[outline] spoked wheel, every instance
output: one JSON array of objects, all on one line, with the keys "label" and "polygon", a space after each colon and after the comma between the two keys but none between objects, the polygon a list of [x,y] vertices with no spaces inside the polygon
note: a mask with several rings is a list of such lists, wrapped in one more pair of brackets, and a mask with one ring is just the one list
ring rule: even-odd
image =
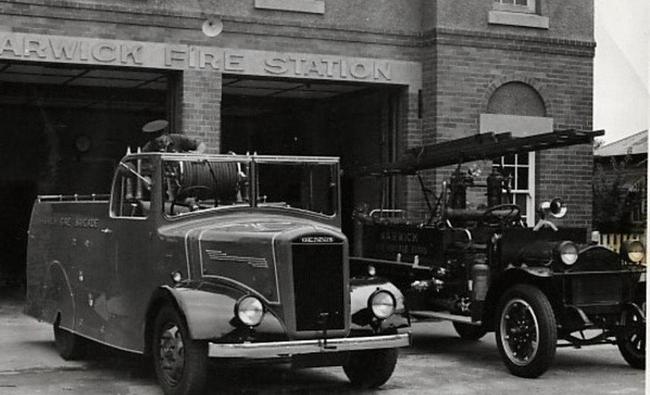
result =
[{"label": "spoked wheel", "polygon": [[505,364],[514,375],[529,378],[537,377],[544,373],[551,364],[555,356],[557,337],[557,330],[555,317],[551,306],[545,295],[537,287],[521,284],[511,288],[501,297],[496,332],[496,339],[499,351]]},{"label": "spoked wheel", "polygon": [[624,326],[617,335],[617,345],[623,357],[630,366],[637,369],[645,369],[646,330],[645,315],[640,311],[630,309],[623,312],[623,320]]},{"label": "spoked wheel", "polygon": [[482,326],[472,325],[459,322],[452,322],[453,326],[456,331],[461,339],[469,341],[477,341],[483,337],[488,331]]},{"label": "spoked wheel", "polygon": [[74,360],[82,358],[84,356],[86,349],[86,343],[85,339],[71,332],[60,327],[57,321],[53,326],[56,350],[62,358],[66,360]]},{"label": "spoked wheel", "polygon": [[390,349],[368,350],[351,352],[348,361],[343,367],[345,373],[351,382],[353,386],[366,389],[379,387],[388,381],[394,370],[398,356],[398,349],[394,348]]},{"label": "spoked wheel", "polygon": [[155,322],[154,335],[152,346],[152,352],[155,371],[159,382],[165,393],[174,395],[187,394],[201,394],[205,386],[208,359],[207,352],[207,343],[190,339],[186,326],[176,310],[166,305],[159,313]]}]

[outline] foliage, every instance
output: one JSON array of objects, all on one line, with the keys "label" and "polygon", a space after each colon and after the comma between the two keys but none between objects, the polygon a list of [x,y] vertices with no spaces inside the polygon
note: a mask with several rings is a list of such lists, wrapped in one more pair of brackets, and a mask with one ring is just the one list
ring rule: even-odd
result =
[{"label": "foliage", "polygon": [[637,224],[632,223],[632,213],[634,209],[643,203],[642,199],[645,191],[635,191],[625,184],[624,174],[632,165],[632,158],[628,155],[622,160],[616,160],[614,157],[610,158],[610,166],[605,166],[601,163],[597,163],[593,187],[594,196],[593,213],[593,227],[603,232],[630,232]]}]

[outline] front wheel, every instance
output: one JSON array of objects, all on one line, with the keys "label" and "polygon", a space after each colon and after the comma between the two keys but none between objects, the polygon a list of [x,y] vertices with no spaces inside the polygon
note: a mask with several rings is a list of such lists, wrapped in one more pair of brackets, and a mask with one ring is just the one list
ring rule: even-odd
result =
[{"label": "front wheel", "polygon": [[154,334],[152,344],[152,353],[155,372],[159,382],[165,394],[170,395],[179,395],[198,394],[202,393],[206,382],[208,360],[207,343],[190,339],[186,325],[176,309],[166,305],[160,311],[155,319]]},{"label": "front wheel", "polygon": [[480,326],[468,324],[457,322],[452,322],[453,326],[455,330],[458,334],[461,339],[468,341],[477,341],[483,337],[488,331],[481,325]]},{"label": "front wheel", "polygon": [[368,350],[351,352],[347,362],[343,367],[345,373],[351,382],[353,386],[360,388],[376,388],[386,383],[392,374],[396,365],[398,354],[398,349],[394,348],[390,349]]},{"label": "front wheel", "polygon": [[553,310],[546,296],[537,288],[530,285],[521,284],[512,287],[505,292],[499,303],[496,332],[496,340],[499,351],[505,364],[512,374],[521,377],[532,378],[538,377],[546,371],[553,361],[555,355],[557,338],[557,326]]},{"label": "front wheel", "polygon": [[623,312],[623,320],[624,326],[617,335],[617,345],[621,354],[627,363],[632,367],[638,369],[645,369],[645,341],[646,327],[645,318],[642,312],[630,309]]}]

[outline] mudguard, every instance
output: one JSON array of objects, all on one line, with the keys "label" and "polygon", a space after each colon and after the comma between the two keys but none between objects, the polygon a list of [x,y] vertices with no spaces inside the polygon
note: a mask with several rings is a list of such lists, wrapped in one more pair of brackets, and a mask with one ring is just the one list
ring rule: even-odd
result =
[{"label": "mudguard", "polygon": [[[237,301],[244,293],[238,295],[231,289],[224,289],[224,292],[214,292],[205,290],[190,288],[164,286],[160,288],[173,297],[179,309],[185,318],[190,335],[194,339],[207,339],[218,340],[240,329],[236,324],[234,308]],[[286,332],[277,318],[268,311],[261,324],[255,328],[255,332],[281,334]]]},{"label": "mudguard", "polygon": [[54,324],[60,316],[59,325],[65,329],[75,330],[75,316],[76,312],[75,305],[74,296],[68,275],[63,266],[60,262],[55,260],[49,264],[43,281],[41,287],[33,287],[28,293],[28,300],[25,308],[27,314],[34,316],[43,321]]},{"label": "mudguard", "polygon": [[550,267],[530,266],[522,266],[514,268],[507,268],[504,273],[508,273],[508,275],[512,275],[512,273],[519,272],[531,275],[532,276],[540,278],[548,278],[553,276],[553,271]]}]

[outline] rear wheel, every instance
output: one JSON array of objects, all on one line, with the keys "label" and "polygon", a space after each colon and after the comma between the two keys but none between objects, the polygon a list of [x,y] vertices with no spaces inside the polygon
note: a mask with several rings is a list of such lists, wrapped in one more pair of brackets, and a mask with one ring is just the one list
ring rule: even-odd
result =
[{"label": "rear wheel", "polygon": [[394,370],[398,356],[398,349],[393,348],[391,349],[368,350],[351,352],[348,361],[343,367],[345,373],[351,382],[353,386],[361,388],[375,388],[379,387],[388,381]]},{"label": "rear wheel", "polygon": [[57,351],[62,358],[66,360],[74,360],[82,358],[84,356],[86,348],[86,341],[81,337],[67,330],[60,327],[58,322],[53,325],[55,344]]},{"label": "rear wheel", "polygon": [[487,332],[487,330],[483,326],[479,325],[474,325],[457,322],[452,322],[453,326],[460,338],[464,340],[471,341],[477,341],[483,337]]},{"label": "rear wheel", "polygon": [[622,356],[631,367],[638,369],[645,369],[645,351],[646,327],[645,318],[640,311],[630,309],[623,312],[623,321],[625,325],[620,331],[617,336],[617,344]]},{"label": "rear wheel", "polygon": [[155,372],[159,382],[165,394],[182,395],[202,393],[205,385],[208,361],[207,342],[190,339],[186,325],[184,321],[176,310],[169,306],[164,306],[158,314],[155,320],[154,333],[152,345],[152,353]]},{"label": "rear wheel", "polygon": [[557,338],[557,326],[553,310],[546,296],[537,288],[530,285],[521,284],[512,287],[504,293],[500,301],[498,312],[496,331],[496,340],[499,351],[505,364],[513,375],[528,378],[534,378],[539,376],[547,370],[553,361],[555,355]]}]

